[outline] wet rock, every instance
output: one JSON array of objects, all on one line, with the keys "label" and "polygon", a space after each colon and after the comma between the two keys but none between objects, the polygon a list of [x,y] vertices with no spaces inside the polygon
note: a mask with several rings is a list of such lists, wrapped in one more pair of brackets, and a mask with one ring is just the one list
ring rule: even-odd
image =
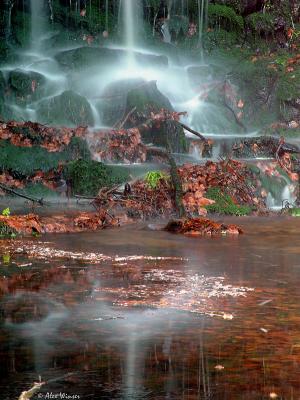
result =
[{"label": "wet rock", "polygon": [[101,115],[101,119],[105,125],[110,126],[114,126],[124,115],[126,111],[127,101],[127,96],[130,91],[141,85],[145,84],[145,80],[137,78],[139,79],[132,79],[122,80],[116,81],[110,84],[105,88],[97,105],[97,107]]},{"label": "wet rock", "polygon": [[[174,110],[168,98],[161,93],[158,89],[155,81],[147,82],[141,79],[129,79],[115,82],[109,85],[104,91],[102,95],[102,99],[98,106],[102,113],[102,120],[104,124],[111,126],[118,124],[133,110],[124,127],[129,128],[137,126],[144,122],[150,114],[150,112],[158,113],[161,109]],[[168,121],[161,124],[160,130],[151,129],[142,133],[142,139],[144,143],[151,143],[158,146],[166,147],[168,141],[171,147],[174,152],[185,152],[187,148],[184,132],[182,127],[176,121]]]},{"label": "wet rock", "polygon": [[254,157],[267,157],[276,158],[277,151],[279,156],[280,156],[284,153],[299,154],[300,152],[298,146],[285,142],[281,143],[280,139],[267,136],[262,137],[248,138],[234,144],[233,147],[233,153],[234,157],[247,157],[245,158]]},{"label": "wet rock", "polygon": [[70,90],[68,90],[57,96],[42,101],[37,111],[38,120],[43,123],[52,124],[56,124],[82,126],[92,126],[94,123],[93,113],[90,105],[86,98]]},{"label": "wet rock", "polygon": [[45,89],[46,79],[42,74],[32,71],[25,71],[19,69],[9,72],[8,82],[10,90],[11,97],[15,99],[17,103],[26,104],[30,102],[35,101],[43,97],[45,93]]},{"label": "wet rock", "polygon": [[[162,108],[170,111],[174,111],[169,99],[158,90],[155,81],[150,81],[138,86],[128,92],[127,97],[126,109],[125,116],[132,110],[135,110],[124,126],[128,128],[137,126],[147,120],[151,112],[158,113]],[[186,152],[187,146],[184,131],[178,122],[174,121],[167,121],[162,123],[159,129],[151,129],[142,133],[142,139],[144,143],[151,143],[157,146],[167,147],[170,146],[173,152]]]},{"label": "wet rock", "polygon": [[[79,70],[88,68],[95,65],[99,68],[104,67],[108,67],[112,65],[117,65],[124,62],[129,54],[126,51],[118,49],[112,49],[101,47],[79,47],[81,48],[63,51],[56,54],[55,58],[62,67],[69,70]],[[168,65],[168,61],[167,57],[148,54],[143,54],[134,52],[135,61],[140,65],[149,65],[157,67],[165,67]]]}]

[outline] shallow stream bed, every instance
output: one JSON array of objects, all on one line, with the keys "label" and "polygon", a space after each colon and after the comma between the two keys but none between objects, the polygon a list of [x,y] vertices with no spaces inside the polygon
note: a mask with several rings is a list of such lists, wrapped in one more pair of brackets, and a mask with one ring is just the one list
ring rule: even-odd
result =
[{"label": "shallow stream bed", "polygon": [[245,234],[238,237],[190,238],[155,230],[153,226],[142,225],[75,235],[55,235],[1,244],[0,285],[0,400],[13,400],[40,379],[47,382],[32,399],[42,399],[60,393],[79,399],[223,399],[300,399],[300,235],[300,218],[244,218],[231,221],[243,227]]}]

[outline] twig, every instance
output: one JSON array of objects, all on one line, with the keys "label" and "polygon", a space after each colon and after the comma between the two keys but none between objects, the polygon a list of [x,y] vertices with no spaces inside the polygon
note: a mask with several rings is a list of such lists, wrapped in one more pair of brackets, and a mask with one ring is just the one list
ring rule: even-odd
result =
[{"label": "twig", "polygon": [[117,129],[122,129],[125,124],[133,113],[136,111],[136,107],[135,107],[129,111],[123,120],[118,127],[118,125],[117,124]]},{"label": "twig", "polygon": [[207,142],[207,139],[200,133],[194,130],[183,123],[179,122],[180,125],[186,130],[200,138],[202,141]]},{"label": "twig", "polygon": [[41,199],[37,199],[23,194],[19,193],[12,189],[2,184],[0,184],[0,189],[1,189],[7,192],[15,195],[19,197],[24,198],[33,202],[33,203],[37,203],[41,205],[43,205],[45,204],[42,198]]}]

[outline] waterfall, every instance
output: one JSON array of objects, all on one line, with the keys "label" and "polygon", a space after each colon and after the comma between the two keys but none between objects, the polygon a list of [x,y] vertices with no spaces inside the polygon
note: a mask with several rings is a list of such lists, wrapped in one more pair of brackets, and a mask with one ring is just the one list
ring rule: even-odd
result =
[{"label": "waterfall", "polygon": [[201,48],[202,51],[203,49],[203,34],[207,28],[208,12],[208,0],[198,0],[198,15],[199,35],[199,45]]},{"label": "waterfall", "polygon": [[126,46],[128,49],[132,49],[134,47],[136,40],[135,9],[135,4],[134,6],[135,0],[123,0],[123,14],[124,22],[123,20],[124,26],[125,42]]},{"label": "waterfall", "polygon": [[14,1],[8,0],[7,2],[6,0],[5,6],[6,6],[4,10],[4,21],[6,21],[5,32],[5,36],[6,42],[8,42],[10,38],[11,34],[11,26],[12,12],[14,5]]},{"label": "waterfall", "polygon": [[109,11],[109,7],[108,0],[106,0],[105,7],[105,29],[108,34],[109,27],[108,29],[108,23]]},{"label": "waterfall", "polygon": [[125,45],[128,51],[128,63],[131,67],[134,63],[134,55],[133,50],[136,46],[138,41],[139,28],[140,10],[140,0],[122,0],[121,10],[123,31],[125,41]]},{"label": "waterfall", "polygon": [[44,1],[42,0],[30,0],[31,16],[31,48],[34,50],[39,51],[41,47],[41,41],[42,37],[45,32],[46,29],[45,24],[46,19],[45,16]]}]

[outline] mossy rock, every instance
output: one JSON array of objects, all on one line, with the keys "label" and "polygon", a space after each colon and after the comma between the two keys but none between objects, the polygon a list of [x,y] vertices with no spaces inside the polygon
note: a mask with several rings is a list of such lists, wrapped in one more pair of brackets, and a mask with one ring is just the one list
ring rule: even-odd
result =
[{"label": "mossy rock", "polygon": [[101,188],[123,183],[129,180],[129,174],[124,168],[117,166],[111,166],[103,164],[103,163],[91,160],[78,160],[68,164],[64,169],[64,176],[70,183],[72,188],[73,194],[92,196],[97,195],[97,194]]},{"label": "mossy rock", "polygon": [[25,104],[42,98],[45,94],[45,90],[46,78],[42,74],[32,71],[25,71],[19,69],[9,72],[8,83],[13,96],[18,103]]},{"label": "mossy rock", "polygon": [[207,190],[205,197],[215,201],[215,203],[211,205],[206,206],[206,208],[209,212],[213,213],[229,215],[241,216],[248,215],[252,212],[252,208],[247,205],[239,205],[235,204],[231,196],[226,193],[222,192],[221,188],[217,187],[212,187]]},{"label": "mossy rock", "polygon": [[275,68],[273,63],[268,59],[259,59],[254,62],[249,58],[240,62],[236,67],[230,78],[233,83],[239,88],[239,92],[238,96],[244,101],[243,114],[243,120],[248,123],[251,129],[265,127],[271,124],[279,119],[279,102],[277,96],[277,87],[281,72]]},{"label": "mossy rock", "polygon": [[220,4],[209,4],[208,8],[208,12],[209,24],[214,27],[217,23],[219,26],[221,22],[222,27],[228,30],[237,30],[242,31],[244,27],[244,21],[242,16],[238,15],[232,7],[226,5]]},{"label": "mossy rock", "polygon": [[49,152],[44,148],[38,146],[26,147],[20,147],[12,145],[9,141],[4,140],[0,140],[0,172],[9,172],[14,178],[23,179],[33,176],[35,172],[40,171],[47,172],[58,169],[61,165],[78,158],[89,159],[90,155],[86,142],[79,138],[72,138],[70,143],[62,152]]},{"label": "mossy rock", "polygon": [[[137,87],[128,92],[127,98],[126,113],[135,108],[134,125],[138,125],[139,123],[144,122],[144,118],[140,119],[139,115],[149,115],[149,111],[158,113],[162,108],[171,111],[175,111],[167,97],[162,94],[157,88],[155,81],[151,81]],[[142,133],[142,140],[146,143],[152,143],[157,146],[170,147],[173,152],[177,152],[179,153],[187,151],[187,145],[183,128],[175,121],[168,121],[161,123],[160,128],[154,128]],[[132,123],[128,122],[127,127],[132,127]]]},{"label": "mossy rock", "polygon": [[94,126],[94,119],[91,107],[86,98],[70,90],[68,90],[57,96],[42,101],[37,111],[38,119],[41,123],[54,124],[59,124],[71,126]]},{"label": "mossy rock", "polygon": [[259,35],[265,35],[272,34],[274,27],[274,17],[271,13],[255,12],[257,13],[253,13],[246,18],[246,21],[251,28],[253,32]]},{"label": "mossy rock", "polygon": [[113,126],[119,122],[126,113],[127,99],[128,93],[135,88],[145,84],[144,80],[140,78],[132,79],[121,80],[113,82],[107,86],[104,90],[101,95],[102,99],[97,103],[97,108],[101,116],[102,123],[108,126]]},{"label": "mossy rock", "polygon": [[[56,61],[65,69],[69,71],[72,70],[81,70],[96,66],[98,70],[104,67],[111,67],[111,65],[118,65],[125,62],[129,54],[125,50],[104,48],[105,47],[81,47],[79,48],[59,52],[55,56]],[[159,56],[148,54],[134,53],[135,60],[138,64],[159,67],[164,67],[168,66],[168,61],[167,57],[158,55]]]},{"label": "mossy rock", "polygon": [[283,120],[287,121],[296,120],[300,119],[300,67],[296,67],[295,71],[291,73],[285,73],[283,72],[279,80],[276,93],[279,104],[280,110],[280,116]]}]

